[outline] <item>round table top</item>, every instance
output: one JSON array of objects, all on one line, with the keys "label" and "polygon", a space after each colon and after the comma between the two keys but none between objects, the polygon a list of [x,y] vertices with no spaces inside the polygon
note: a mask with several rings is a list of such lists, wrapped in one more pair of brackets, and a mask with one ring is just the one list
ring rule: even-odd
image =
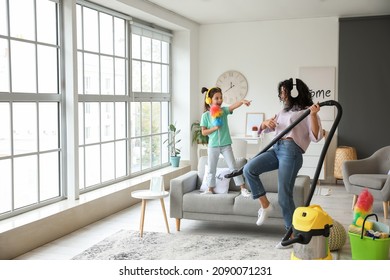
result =
[{"label": "round table top", "polygon": [[164,191],[158,192],[160,191],[141,190],[136,190],[138,191],[133,191],[131,194],[132,197],[140,199],[156,199],[163,198],[169,196],[169,192],[168,191]]}]

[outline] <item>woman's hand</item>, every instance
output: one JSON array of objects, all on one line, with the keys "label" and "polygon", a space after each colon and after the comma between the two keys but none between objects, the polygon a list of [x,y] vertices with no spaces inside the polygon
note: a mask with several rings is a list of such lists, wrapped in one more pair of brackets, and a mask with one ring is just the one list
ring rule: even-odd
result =
[{"label": "woman's hand", "polygon": [[314,104],[309,107],[309,108],[311,112],[309,113],[312,115],[316,115],[320,110],[320,108],[319,103]]},{"label": "woman's hand", "polygon": [[319,103],[315,103],[317,104],[314,104],[309,107],[310,111],[311,121],[311,129],[314,136],[318,139],[319,130],[319,126],[317,117],[317,113],[320,111],[320,107]]},{"label": "woman's hand", "polygon": [[261,125],[261,129],[263,130],[267,128],[274,130],[278,124],[276,118],[277,120],[277,115],[276,115],[272,118],[268,119],[264,121],[263,122]]}]

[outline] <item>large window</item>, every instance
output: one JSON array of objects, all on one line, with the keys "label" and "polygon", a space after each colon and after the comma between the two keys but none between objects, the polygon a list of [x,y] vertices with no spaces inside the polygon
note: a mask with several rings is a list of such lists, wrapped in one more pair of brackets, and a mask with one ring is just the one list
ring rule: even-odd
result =
[{"label": "large window", "polygon": [[80,190],[85,191],[103,186],[111,182],[161,167],[168,163],[166,148],[162,148],[162,143],[167,134],[170,95],[169,84],[169,36],[155,31],[149,31],[146,27],[130,26],[129,21],[119,15],[115,15],[89,7],[78,5],[77,10],[78,55],[79,123],[79,158]]},{"label": "large window", "polygon": [[[68,61],[62,54],[63,46],[70,46],[61,42],[63,25],[71,23],[75,19],[61,18],[61,0],[0,0],[0,200],[0,220],[66,198],[68,193],[82,193],[168,165],[168,149],[162,144],[167,135],[170,106],[170,36],[169,32],[134,24],[130,17],[81,0],[76,6],[77,35],[77,65],[73,65],[73,60]],[[61,69],[77,71],[78,78],[75,84],[67,85]],[[69,147],[66,141],[74,135],[78,135],[76,147]],[[74,128],[66,120],[71,112],[77,120]],[[67,166],[73,166],[80,171],[72,176],[68,174]],[[78,151],[79,158],[75,160],[65,156],[69,152]],[[67,101],[66,96],[76,97],[76,105]],[[76,95],[72,91],[75,87],[78,91]],[[74,50],[66,48],[66,53]]]},{"label": "large window", "polygon": [[60,16],[58,4],[54,1],[44,0],[0,0],[0,172],[0,216],[9,216],[59,199],[63,196],[61,162],[63,153],[60,138],[60,108],[61,94],[59,78],[60,74],[60,47],[58,29]]},{"label": "large window", "polygon": [[77,15],[78,83],[79,105],[78,111],[79,119],[79,183],[80,191],[84,191],[90,188],[99,187],[103,184],[119,179],[128,175],[127,168],[128,142],[127,123],[127,104],[129,100],[127,92],[128,60],[128,50],[126,42],[128,29],[127,31],[127,20],[77,4]]},{"label": "large window", "polygon": [[131,160],[131,172],[137,172],[158,167],[168,162],[168,157],[167,148],[162,144],[167,137],[170,94],[170,37],[165,34],[156,32],[145,27],[141,27],[134,24],[132,27],[132,87],[133,101],[131,104],[131,149],[132,153]]}]

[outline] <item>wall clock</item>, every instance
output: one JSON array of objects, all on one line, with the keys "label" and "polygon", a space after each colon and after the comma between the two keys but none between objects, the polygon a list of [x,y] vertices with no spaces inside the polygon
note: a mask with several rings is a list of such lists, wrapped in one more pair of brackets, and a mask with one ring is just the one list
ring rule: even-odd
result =
[{"label": "wall clock", "polygon": [[234,70],[230,70],[225,72],[218,77],[216,84],[216,86],[221,88],[223,94],[223,98],[224,102],[228,104],[232,104],[243,99],[247,95],[248,89],[248,84],[247,80],[244,75],[239,72]]}]

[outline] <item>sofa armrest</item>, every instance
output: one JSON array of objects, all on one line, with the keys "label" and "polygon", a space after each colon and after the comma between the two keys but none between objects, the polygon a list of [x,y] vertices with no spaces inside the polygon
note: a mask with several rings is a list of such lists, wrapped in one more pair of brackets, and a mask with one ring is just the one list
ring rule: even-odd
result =
[{"label": "sofa armrest", "polygon": [[182,218],[183,214],[183,195],[196,189],[197,187],[198,171],[191,171],[171,180],[170,183],[170,218]]},{"label": "sofa armrest", "polygon": [[305,203],[310,191],[310,177],[306,175],[298,175],[295,181],[294,189],[293,192],[293,196],[296,208],[297,207],[304,206]]}]

